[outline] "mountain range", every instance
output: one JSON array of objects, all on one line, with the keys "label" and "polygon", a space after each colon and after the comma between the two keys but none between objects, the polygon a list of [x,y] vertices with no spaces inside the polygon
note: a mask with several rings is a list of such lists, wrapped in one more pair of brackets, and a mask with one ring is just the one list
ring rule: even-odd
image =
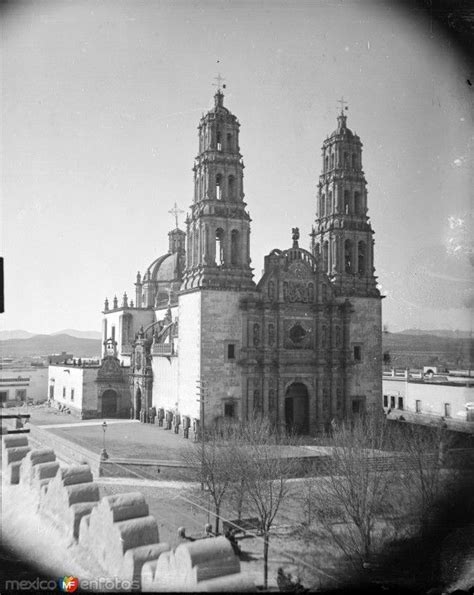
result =
[{"label": "mountain range", "polygon": [[[98,331],[84,331],[72,329],[65,329],[52,333],[50,333],[49,336],[68,335],[71,337],[89,339],[101,339],[101,333]],[[39,334],[19,329],[17,330],[8,330],[0,331],[0,341],[4,341],[14,339],[28,339],[37,336],[48,336],[45,334]]]},{"label": "mountain range", "polygon": [[[408,329],[401,332],[383,331],[382,339],[385,365],[389,366],[414,368],[427,365],[454,368],[466,368],[474,364],[474,344],[470,332],[462,331]],[[66,352],[77,357],[99,357],[101,350],[100,332],[92,331],[77,331],[72,328],[53,334],[35,334],[21,330],[0,332],[0,356],[5,357],[22,358],[20,357],[46,356],[56,353]]]},{"label": "mountain range", "polygon": [[39,356],[45,357],[52,354],[65,352],[73,355],[77,357],[99,357],[101,352],[101,343],[100,339],[75,337],[67,334],[57,334],[53,335],[36,335],[26,338],[16,338],[4,340],[0,340],[0,355],[3,357],[11,357],[15,358]]}]

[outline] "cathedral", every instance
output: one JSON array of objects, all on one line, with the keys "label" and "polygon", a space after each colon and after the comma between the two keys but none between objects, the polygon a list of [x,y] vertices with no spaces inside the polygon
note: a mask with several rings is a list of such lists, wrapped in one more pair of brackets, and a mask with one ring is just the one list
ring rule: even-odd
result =
[{"label": "cathedral", "polygon": [[98,382],[98,414],[104,416],[130,416],[143,421],[165,420],[184,430],[204,417],[206,427],[217,425],[226,419],[245,420],[262,415],[276,425],[304,434],[315,434],[336,420],[349,419],[381,406],[382,382],[381,296],[376,286],[373,233],[368,215],[366,182],[362,166],[362,142],[348,127],[343,108],[337,117],[337,129],[323,142],[321,172],[318,184],[315,221],[307,248],[300,246],[299,229],[293,228],[289,247],[272,250],[265,258],[263,276],[257,282],[252,273],[250,253],[250,217],[243,189],[243,162],[239,144],[240,123],[224,104],[224,95],[220,86],[214,97],[214,107],[202,117],[198,127],[198,152],[194,165],[194,197],[183,230],[179,229],[175,204],[176,228],[169,232],[169,252],[157,258],[136,278],[134,300],[124,294],[122,300],[105,301],[102,334],[104,367],[109,369]]}]

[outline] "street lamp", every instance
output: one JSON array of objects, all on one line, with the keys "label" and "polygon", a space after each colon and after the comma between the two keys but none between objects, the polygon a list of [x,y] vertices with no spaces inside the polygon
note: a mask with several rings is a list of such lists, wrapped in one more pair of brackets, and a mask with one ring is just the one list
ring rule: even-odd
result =
[{"label": "street lamp", "polygon": [[102,424],[103,434],[103,446],[102,451],[100,456],[101,460],[107,460],[109,457],[106,450],[105,443],[106,432],[107,428],[107,424],[105,420],[104,420]]}]

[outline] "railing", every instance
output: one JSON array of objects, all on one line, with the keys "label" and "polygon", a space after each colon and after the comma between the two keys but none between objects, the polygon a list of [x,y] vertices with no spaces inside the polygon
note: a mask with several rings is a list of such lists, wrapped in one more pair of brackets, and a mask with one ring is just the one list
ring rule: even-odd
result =
[{"label": "railing", "polygon": [[151,350],[153,355],[156,355],[169,356],[174,354],[173,347],[174,346],[170,343],[158,343],[153,345]]}]

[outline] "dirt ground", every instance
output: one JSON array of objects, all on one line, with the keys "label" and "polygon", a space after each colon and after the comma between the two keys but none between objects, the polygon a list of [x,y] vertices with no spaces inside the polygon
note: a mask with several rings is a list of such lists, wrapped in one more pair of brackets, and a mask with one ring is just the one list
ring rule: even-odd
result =
[{"label": "dirt ground", "polygon": [[[269,550],[269,587],[276,591],[277,568],[281,567],[295,577],[299,576],[304,586],[315,590],[347,587],[348,567],[340,550],[322,532],[314,531],[312,539],[304,541],[298,531],[305,516],[304,504],[305,482],[300,479],[290,480],[291,492],[275,519]],[[102,496],[135,491],[143,492],[150,508],[150,512],[157,520],[160,533],[160,541],[167,541],[173,548],[180,542],[177,533],[178,527],[185,527],[186,534],[197,538],[203,536],[205,523],[210,522],[214,525],[213,508],[209,493],[201,491],[199,485],[190,483],[133,478],[97,478]],[[189,447],[190,441],[157,427],[126,420],[107,420],[106,446],[110,456],[129,458],[148,458],[177,460],[181,450]],[[42,426],[53,426],[48,429],[89,449],[100,451],[103,439],[102,420],[81,421],[44,407],[29,408],[32,413],[32,423]],[[242,571],[251,575],[257,585],[263,585],[263,538],[254,533],[239,541],[245,558],[242,562]],[[74,573],[73,558],[62,559],[58,552],[56,558],[59,575]],[[237,515],[224,506],[220,516],[225,520],[233,520]],[[28,539],[28,550],[32,556],[37,555],[37,541]],[[312,450],[310,443],[306,448]],[[251,515],[244,512],[243,517]]]},{"label": "dirt ground", "polygon": [[[301,521],[301,505],[294,505],[300,500],[301,480],[291,480],[291,494],[277,516],[270,544],[269,561],[269,587],[276,588],[277,571],[280,566],[295,577],[300,577],[305,586],[315,588],[334,588],[341,585],[340,552],[333,546],[324,541],[309,547],[294,534],[295,526]],[[162,487],[159,481],[154,482],[129,479],[104,478],[98,480],[102,495],[139,491],[143,493],[150,507],[150,512],[157,519],[160,533],[160,540],[165,541],[174,546],[182,543],[177,534],[178,527],[185,527],[187,535],[197,538],[204,536],[204,527],[206,523],[215,524],[212,502],[207,492],[201,492],[198,484],[182,484],[178,482],[166,482],[167,487]],[[257,585],[263,585],[263,538],[254,532],[249,532],[245,538],[239,537],[239,543],[245,558],[242,562],[242,571],[251,575]],[[224,507],[220,517],[225,520],[235,520],[235,513]]]}]

